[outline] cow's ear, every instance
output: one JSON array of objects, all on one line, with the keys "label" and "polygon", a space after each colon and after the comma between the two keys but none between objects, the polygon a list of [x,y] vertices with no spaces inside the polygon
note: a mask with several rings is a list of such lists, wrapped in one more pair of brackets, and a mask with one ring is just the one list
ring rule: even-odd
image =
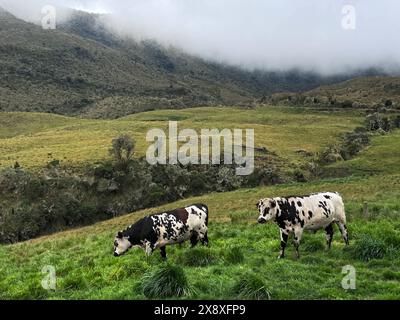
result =
[{"label": "cow's ear", "polygon": [[123,238],[123,234],[120,230],[117,235],[117,238],[122,239]]}]

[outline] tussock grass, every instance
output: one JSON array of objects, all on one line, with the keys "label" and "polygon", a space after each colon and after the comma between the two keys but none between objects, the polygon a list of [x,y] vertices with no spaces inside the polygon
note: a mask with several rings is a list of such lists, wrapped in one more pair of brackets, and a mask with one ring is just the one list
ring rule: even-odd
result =
[{"label": "tussock grass", "polygon": [[189,284],[183,268],[177,265],[167,263],[159,266],[151,270],[145,274],[142,280],[142,285],[143,293],[146,297],[151,298],[157,298],[180,297],[184,295],[187,295],[193,291]]},{"label": "tussock grass", "polygon": [[239,299],[260,300],[267,300],[271,299],[271,295],[266,286],[265,282],[263,278],[253,273],[247,273],[240,276],[235,283],[232,289],[233,294],[238,295]]},{"label": "tussock grass", "polygon": [[386,244],[381,240],[375,238],[367,234],[363,234],[356,242],[355,246],[351,250],[353,257],[360,260],[365,261],[369,261],[373,259],[381,259],[385,256],[387,249]]},{"label": "tussock grass", "polygon": [[181,265],[183,265],[193,267],[202,267],[215,263],[218,258],[217,257],[215,253],[209,248],[200,247],[196,247],[191,249],[184,252],[183,254],[179,255],[176,262]]},{"label": "tussock grass", "polygon": [[238,264],[242,263],[245,259],[245,257],[242,248],[238,246],[231,246],[227,248],[226,247],[224,257],[226,262],[230,264]]}]

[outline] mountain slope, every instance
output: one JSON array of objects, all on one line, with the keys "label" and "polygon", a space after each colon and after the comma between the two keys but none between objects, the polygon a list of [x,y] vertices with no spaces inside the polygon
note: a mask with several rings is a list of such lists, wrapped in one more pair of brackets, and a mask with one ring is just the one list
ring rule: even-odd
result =
[{"label": "mountain slope", "polygon": [[3,10],[0,15],[0,111],[33,111],[50,112],[68,115],[82,115],[95,118],[114,118],[141,111],[164,108],[180,108],[201,105],[243,103],[251,102],[255,98],[275,92],[307,90],[324,83],[339,82],[343,77],[322,78],[318,75],[294,71],[283,73],[254,71],[250,72],[233,67],[209,62],[183,53],[176,49],[171,48],[167,49],[151,41],[147,41],[139,43],[113,34],[104,27],[100,16],[79,12],[74,13],[68,21],[60,25],[57,30],[43,30],[40,26],[20,20]]},{"label": "mountain slope", "polygon": [[321,86],[306,92],[298,93],[291,92],[283,93],[276,93],[271,96],[271,102],[287,105],[312,105],[328,107],[337,107],[372,108],[386,111],[400,108],[400,77],[396,76],[366,76],[359,77],[335,84]]}]

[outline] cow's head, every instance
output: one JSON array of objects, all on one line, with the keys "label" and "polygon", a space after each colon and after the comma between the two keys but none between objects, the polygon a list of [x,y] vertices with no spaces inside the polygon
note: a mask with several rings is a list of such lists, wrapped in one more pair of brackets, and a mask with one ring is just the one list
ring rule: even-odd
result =
[{"label": "cow's head", "polygon": [[276,211],[277,205],[276,200],[267,198],[266,199],[262,199],[257,203],[257,207],[259,211],[259,215],[258,222],[261,223],[265,223],[276,218]]},{"label": "cow's head", "polygon": [[132,248],[133,244],[130,242],[129,238],[130,237],[124,236],[123,232],[118,232],[114,240],[114,256],[118,257],[124,254],[131,248]]}]

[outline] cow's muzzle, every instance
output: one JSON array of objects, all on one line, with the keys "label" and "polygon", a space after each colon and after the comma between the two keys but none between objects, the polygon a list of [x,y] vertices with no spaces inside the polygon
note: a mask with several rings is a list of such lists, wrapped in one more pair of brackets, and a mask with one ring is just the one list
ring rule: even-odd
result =
[{"label": "cow's muzzle", "polygon": [[267,222],[266,219],[262,218],[259,218],[258,221],[258,223],[263,224]]}]

